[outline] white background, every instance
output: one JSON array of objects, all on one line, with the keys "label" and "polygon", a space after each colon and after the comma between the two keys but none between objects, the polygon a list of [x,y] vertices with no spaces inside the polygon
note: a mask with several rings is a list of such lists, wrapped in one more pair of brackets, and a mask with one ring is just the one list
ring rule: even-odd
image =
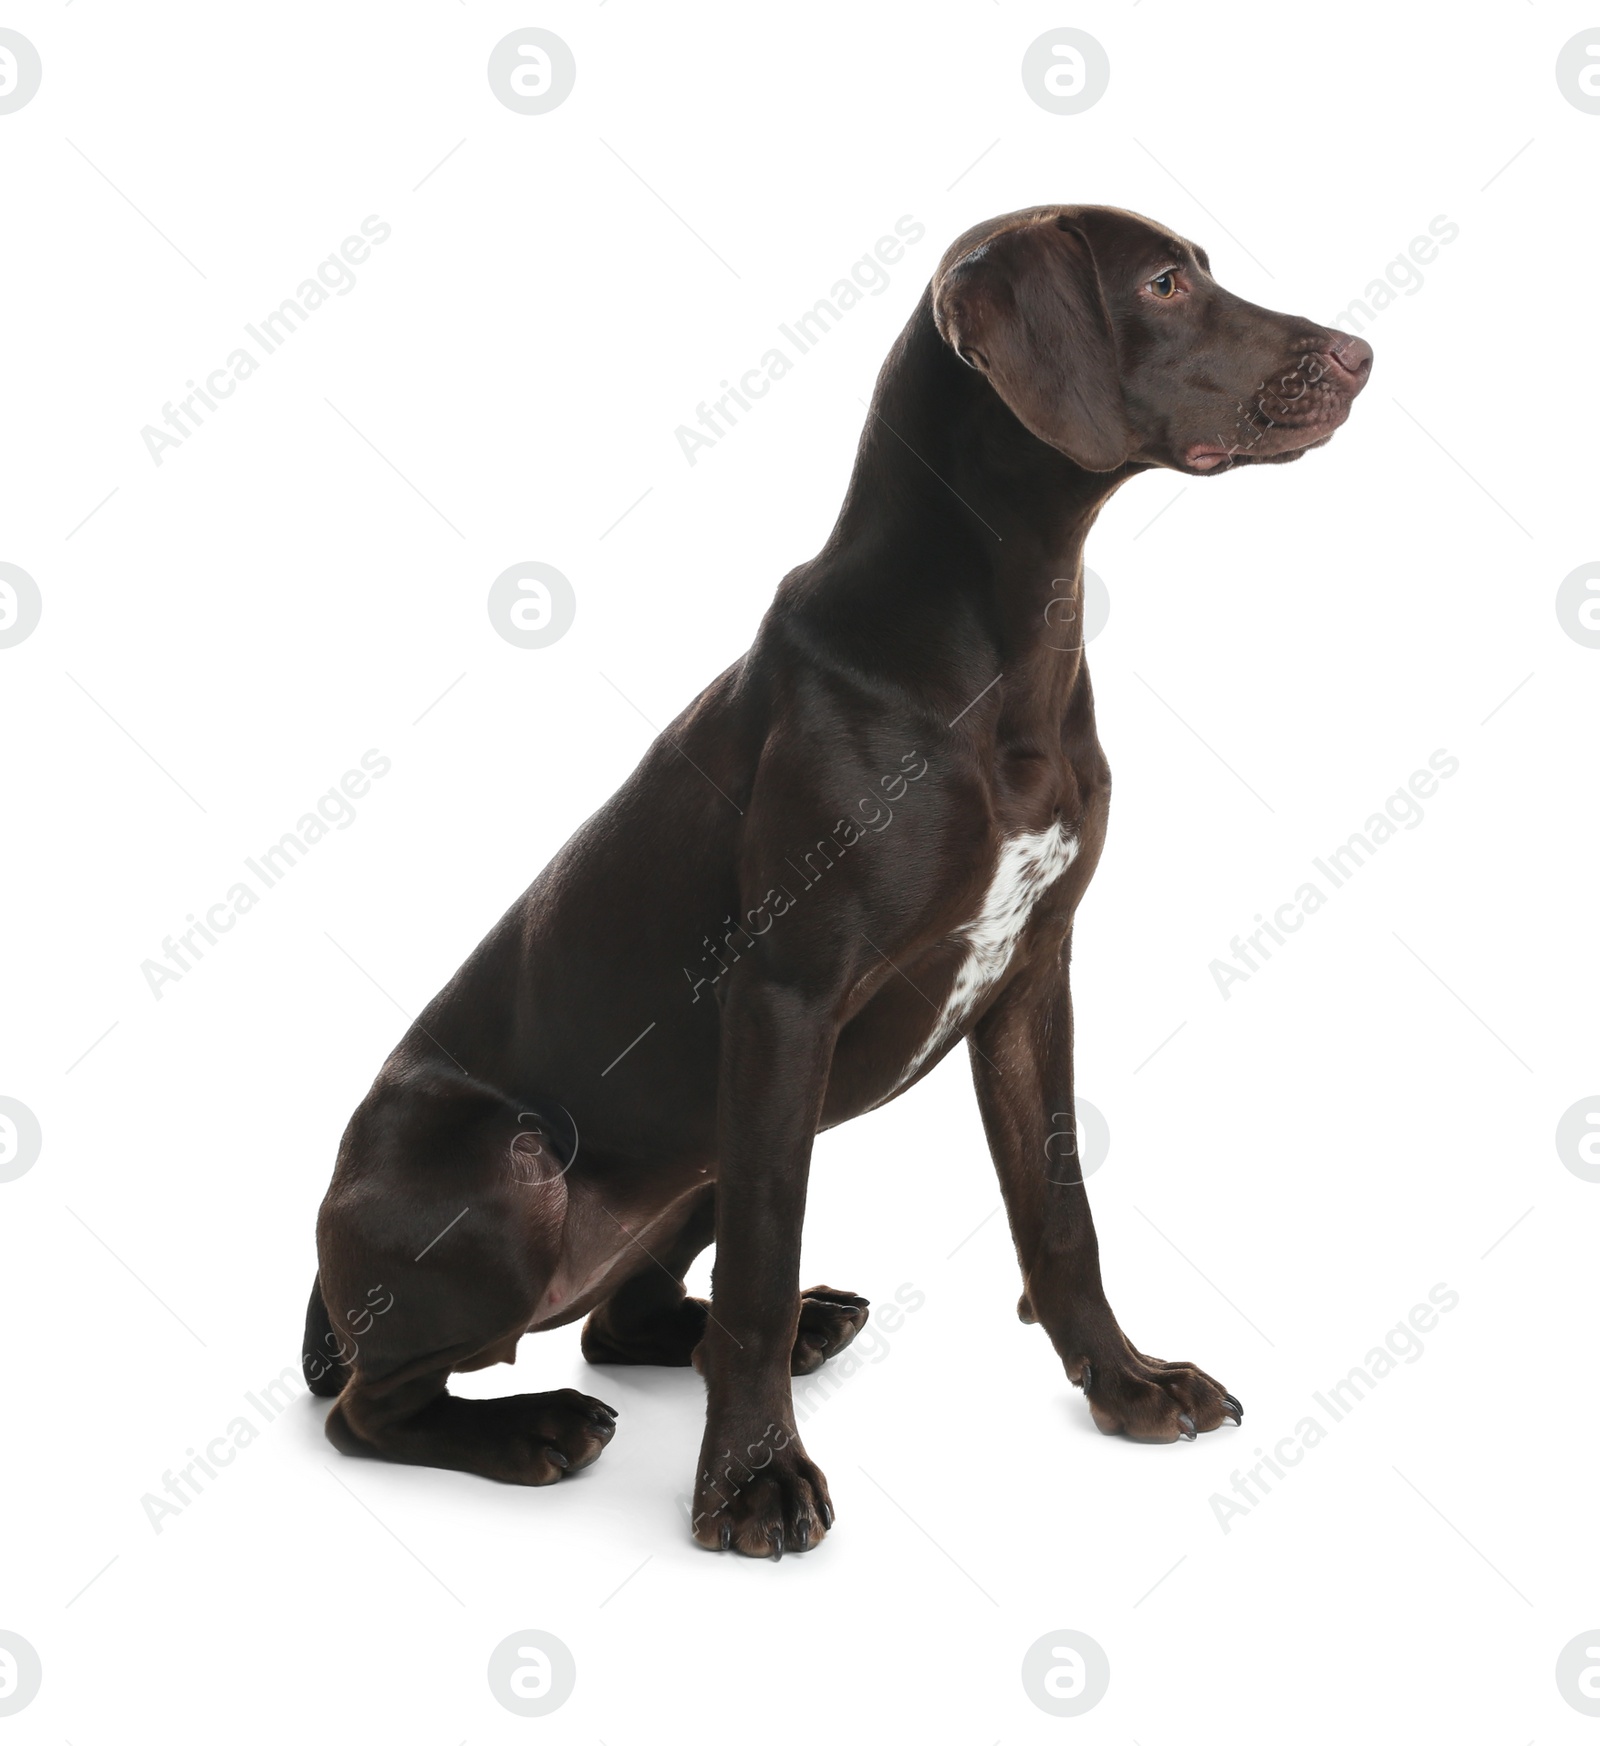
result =
[{"label": "white background", "polygon": [[[1562,1167],[1554,1124],[1595,1082],[1595,652],[1562,633],[1554,590],[1594,550],[1590,348],[1597,118],[1563,100],[1554,61],[1592,6],[919,5],[851,9],[467,4],[138,8],[80,0],[6,9],[43,58],[40,94],[0,123],[6,348],[1,555],[39,583],[42,624],[0,659],[6,878],[1,1088],[41,1120],[41,1161],[0,1191],[0,1301],[10,1356],[0,1623],[39,1650],[45,1684],[6,1739],[503,1741],[1030,1739],[1589,1740],[1552,1676],[1560,1647],[1600,1623],[1594,1584],[1594,1258],[1600,1190]],[[157,1534],[140,1502],[298,1355],[316,1212],[343,1122],[406,1021],[644,750],[652,730],[746,646],[782,572],[814,552],[834,518],[875,371],[948,240],[981,217],[1048,199],[1128,205],[1204,243],[1223,282],[1250,299],[1331,322],[1441,213],[1460,234],[1366,329],[1373,383],[1327,451],[1216,481],[1143,476],[1110,504],[1089,546],[1113,607],[1090,658],[1116,787],[1109,846],[1077,928],[1080,1092],[1108,1118],[1111,1155],[1091,1183],[1112,1304],[1141,1349],[1202,1364],[1244,1399],[1245,1427],[1158,1449],[1100,1437],[1040,1332],[1016,1322],[1017,1272],[960,1053],[909,1098],[818,1143],[803,1274],[886,1300],[907,1283],[927,1299],[804,1425],[839,1512],[825,1547],[774,1566],[697,1552],[682,1510],[700,1438],[702,1386],[692,1372],[588,1370],[574,1328],[526,1342],[518,1368],[466,1379],[474,1394],[579,1385],[622,1410],[615,1444],[581,1479],[541,1492],[337,1457],[303,1396]],[[372,747],[394,766],[330,837],[158,1001],[139,970]],[[688,466],[673,434],[908,213],[927,236],[722,442]],[[1271,962],[1224,1001],[1208,968],[1441,747],[1461,769]],[[155,466],[139,434],[372,215],[393,235],[190,439]],[[1211,1502],[1442,1281],[1461,1302],[1256,1508],[1221,1527]],[[490,1650],[521,1628],[554,1631],[577,1657],[576,1694],[545,1721],[512,1717],[487,1687]],[[486,617],[489,582],[527,558],[559,566],[577,591],[575,628],[548,650],[513,649]],[[577,56],[576,91],[549,115],[515,115],[488,88],[489,49],[527,23],[558,31]],[[1045,1716],[1018,1677],[1026,1647],[1060,1627],[1090,1633],[1111,1658],[1110,1694],[1082,1719]],[[1111,58],[1109,93],[1083,115],[1049,115],[1022,88],[1024,48],[1060,24],[1090,30]]]}]

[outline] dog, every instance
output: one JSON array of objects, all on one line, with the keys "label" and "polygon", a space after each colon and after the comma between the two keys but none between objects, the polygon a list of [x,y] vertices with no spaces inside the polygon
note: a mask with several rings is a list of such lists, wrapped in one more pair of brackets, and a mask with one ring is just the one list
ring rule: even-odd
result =
[{"label": "dog", "polygon": [[[838,522],[818,555],[785,577],[748,653],[708,685],[659,737],[618,792],[574,835],[408,1030],[349,1122],[321,1212],[304,1365],[313,1392],[334,1397],[326,1432],[339,1451],[541,1486],[587,1468],[614,1435],[615,1410],[573,1389],[477,1401],[448,1394],[448,1375],[511,1360],[523,1334],[585,1318],[581,1349],[592,1364],[691,1365],[704,1373],[708,1416],[693,1496],[692,1535],[701,1546],[772,1558],[817,1546],[835,1521],[826,1481],[796,1433],[790,1382],[842,1350],[866,1322],[866,1298],[797,1281],[813,1137],[904,1094],[964,1039],[1023,1277],[1019,1317],[1042,1326],[1102,1432],[1167,1443],[1242,1421],[1240,1401],[1198,1367],[1146,1357],[1125,1338],[1106,1300],[1075,1140],[1069,962],[1073,917],[1103,849],[1110,789],[1081,638],[1083,545],[1100,509],[1122,483],[1154,466],[1193,476],[1291,460],[1328,441],[1368,379],[1373,352],[1360,338],[1250,304],[1215,283],[1206,252],[1163,226],[1114,207],[1039,206],[979,224],[952,244],[881,370]],[[684,1272],[714,1242],[711,1301],[686,1295]]]}]

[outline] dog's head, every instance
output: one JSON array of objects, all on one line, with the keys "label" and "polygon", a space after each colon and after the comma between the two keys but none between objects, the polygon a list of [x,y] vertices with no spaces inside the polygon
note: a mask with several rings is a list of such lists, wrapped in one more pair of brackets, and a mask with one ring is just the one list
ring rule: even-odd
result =
[{"label": "dog's head", "polygon": [[945,255],[931,287],[938,332],[965,362],[981,372],[1027,430],[1089,471],[1108,472],[1133,462],[1202,475],[1250,462],[1289,460],[1328,441],[1368,379],[1373,351],[1356,336],[1252,305],[1216,284],[1204,250],[1140,216],[1111,207],[1040,207],[995,219],[966,233]]}]

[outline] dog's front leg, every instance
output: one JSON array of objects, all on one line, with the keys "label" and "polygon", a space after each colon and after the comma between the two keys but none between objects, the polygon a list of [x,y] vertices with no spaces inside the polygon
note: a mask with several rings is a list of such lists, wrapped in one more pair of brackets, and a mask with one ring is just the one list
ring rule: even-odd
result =
[{"label": "dog's front leg", "polygon": [[1098,1428],[1144,1441],[1173,1442],[1242,1418],[1239,1403],[1208,1375],[1189,1363],[1167,1363],[1138,1352],[1122,1332],[1103,1290],[1096,1235],[1077,1147],[1072,1062],[1072,1019],[1065,947],[1058,963],[1043,965],[1008,988],[973,1030],[970,1051],[978,1097],[1025,1283],[1019,1314],[1044,1326],[1071,1380],[1083,1388]]},{"label": "dog's front leg", "polygon": [[749,959],[734,970],[722,1003],[716,1206],[716,1259],[706,1332],[696,1360],[708,1381],[707,1423],[694,1496],[692,1533],[702,1546],[773,1558],[818,1544],[834,1519],[824,1476],[804,1453],[795,1426],[789,1373],[800,1308],[798,1273],[809,1161],[835,1041],[833,1004],[766,978]]}]

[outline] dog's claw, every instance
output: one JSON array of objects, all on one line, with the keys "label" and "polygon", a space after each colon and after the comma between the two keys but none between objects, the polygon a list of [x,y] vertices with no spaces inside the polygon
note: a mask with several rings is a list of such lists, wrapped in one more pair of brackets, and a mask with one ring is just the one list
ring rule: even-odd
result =
[{"label": "dog's claw", "polygon": [[825,1530],[831,1530],[834,1524],[834,1513],[830,1504],[826,1501],[820,1501],[818,1505],[819,1513]]},{"label": "dog's claw", "polygon": [[1197,1435],[1195,1421],[1187,1414],[1179,1414],[1178,1423],[1184,1440],[1196,1440]]},{"label": "dog's claw", "polygon": [[564,1452],[553,1446],[546,1446],[545,1450],[546,1458],[563,1470],[570,1468],[571,1462]]},{"label": "dog's claw", "polygon": [[725,1552],[730,1550],[732,1542],[732,1526],[730,1522],[724,1521],[720,1530],[720,1550]]},{"label": "dog's claw", "polygon": [[1087,1395],[1092,1385],[1092,1366],[1086,1360],[1083,1365],[1080,1386],[1083,1392]]},{"label": "dog's claw", "polygon": [[802,1552],[809,1550],[811,1542],[811,1533],[809,1521],[803,1520],[797,1525],[795,1537],[796,1541],[796,1549]]},{"label": "dog's claw", "polygon": [[772,1554],[773,1561],[780,1561],[784,1552],[784,1533],[782,1529],[775,1527],[769,1531],[769,1540],[772,1547]]},{"label": "dog's claw", "polygon": [[1223,1398],[1223,1404],[1232,1416],[1235,1424],[1242,1427],[1242,1405],[1235,1396],[1226,1393]]}]

